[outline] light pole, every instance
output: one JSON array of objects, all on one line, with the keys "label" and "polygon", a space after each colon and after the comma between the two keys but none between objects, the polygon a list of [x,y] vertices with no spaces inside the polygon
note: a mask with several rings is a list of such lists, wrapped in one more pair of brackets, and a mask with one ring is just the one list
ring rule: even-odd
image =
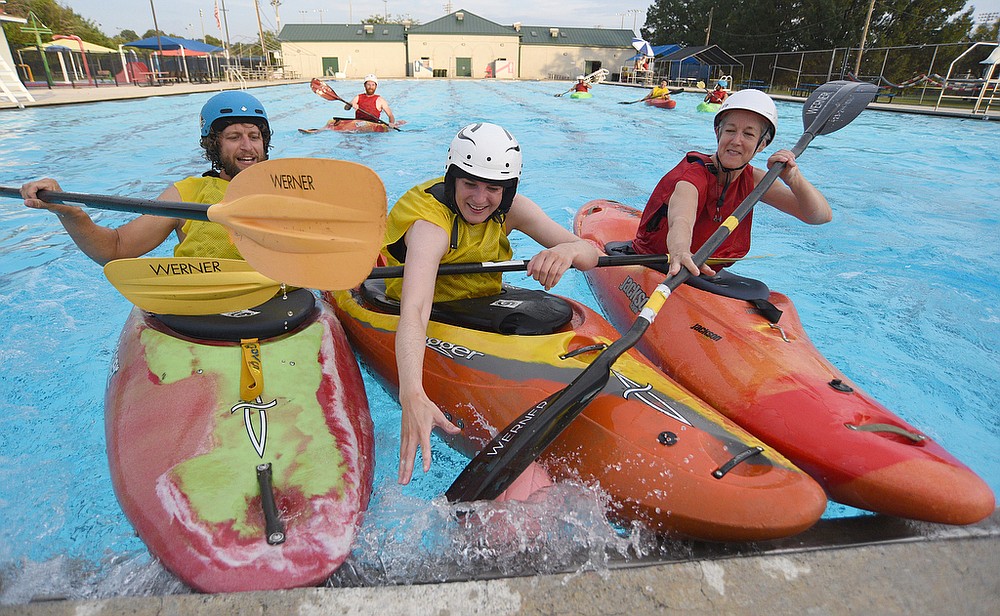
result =
[{"label": "light pole", "polygon": [[320,23],[323,24],[323,14],[327,9],[313,9],[311,10],[300,10],[299,13],[305,15],[311,12],[315,12],[320,14]]},{"label": "light pole", "polygon": [[270,4],[271,4],[275,11],[276,21],[276,28],[279,33],[281,29],[280,25],[280,21],[279,8],[281,4],[281,0],[270,0]]}]

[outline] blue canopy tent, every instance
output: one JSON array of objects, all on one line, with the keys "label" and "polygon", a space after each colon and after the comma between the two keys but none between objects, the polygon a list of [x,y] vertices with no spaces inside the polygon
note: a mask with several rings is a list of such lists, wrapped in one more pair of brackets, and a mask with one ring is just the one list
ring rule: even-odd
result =
[{"label": "blue canopy tent", "polygon": [[[675,79],[709,79],[712,67],[721,66],[729,67],[730,71],[737,66],[742,66],[742,63],[716,45],[698,46],[680,47],[663,55],[661,60],[667,62],[669,67],[676,62],[677,68],[676,75],[671,75]],[[668,68],[669,74],[675,72]]]},{"label": "blue canopy tent", "polygon": [[194,52],[200,55],[223,51],[223,48],[207,44],[201,41],[169,36],[154,36],[123,44],[123,47],[132,47],[160,52],[165,51],[179,51],[182,62],[186,80],[190,81],[187,63],[187,56],[185,52]]}]

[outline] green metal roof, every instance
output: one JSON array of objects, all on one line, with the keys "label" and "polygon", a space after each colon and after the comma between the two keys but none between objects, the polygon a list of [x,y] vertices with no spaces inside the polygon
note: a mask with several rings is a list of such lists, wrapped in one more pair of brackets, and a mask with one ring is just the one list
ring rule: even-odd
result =
[{"label": "green metal roof", "polygon": [[[631,42],[634,35],[633,31],[628,29],[581,28],[549,26],[520,26],[521,45],[561,45],[583,47],[600,47],[631,48]],[[552,36],[552,30],[557,30],[557,36]]]},{"label": "green metal roof", "polygon": [[278,40],[284,42],[403,42],[405,30],[401,24],[371,24],[372,33],[366,32],[364,24],[286,24],[278,35]]},{"label": "green metal roof", "polygon": [[[461,9],[425,24],[411,27],[409,33],[422,34],[453,34],[476,35],[501,35],[516,36],[517,33],[512,26],[505,26],[481,17],[470,12]],[[463,19],[457,19],[460,14]]]}]

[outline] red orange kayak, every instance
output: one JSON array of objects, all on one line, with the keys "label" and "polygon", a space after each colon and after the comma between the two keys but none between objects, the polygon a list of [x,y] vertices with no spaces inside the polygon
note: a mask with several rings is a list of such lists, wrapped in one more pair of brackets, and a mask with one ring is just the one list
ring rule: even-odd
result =
[{"label": "red orange kayak", "polygon": [[[347,558],[370,496],[373,476],[373,428],[360,371],[342,329],[329,306],[303,289],[248,311],[207,317],[152,316],[135,308],[121,333],[106,391],[105,412],[107,451],[114,490],[123,510],[152,555],[186,584],[205,593],[279,589],[320,584]],[[240,339],[259,338],[259,352],[249,354],[261,369],[252,380],[264,385],[260,394],[248,401],[241,392],[241,372],[247,352]]]},{"label": "red orange kayak", "polygon": [[[768,307],[683,284],[673,292],[636,347],[667,374],[761,440],[780,451],[819,482],[833,500],[859,508],[897,516],[940,523],[961,524],[975,523],[994,512],[994,494],[985,482],[930,437],[881,406],[823,357],[806,335],[792,302],[784,295],[762,288],[761,297],[782,312],[775,326],[766,318]],[[632,325],[646,298],[666,276],[661,272],[641,265],[593,269],[585,275],[609,320],[622,330]],[[635,236],[641,211],[612,201],[596,200],[585,204],[576,215],[574,231],[604,251],[609,242],[629,240]]]},{"label": "red orange kayak", "polygon": [[299,132],[310,134],[318,133],[324,130],[330,130],[338,132],[363,133],[384,133],[389,131],[390,127],[384,123],[361,119],[345,118],[332,118],[323,128],[305,129],[299,129]]},{"label": "red orange kayak", "polygon": [[[711,540],[756,540],[792,535],[809,528],[825,511],[826,498],[819,486],[800,470],[660,373],[636,351],[621,356],[606,387],[543,455],[541,461],[556,478],[577,478],[598,485],[610,495],[615,518],[640,521],[663,532]],[[463,432],[449,443],[470,457],[502,427],[573,380],[606,345],[618,337],[611,325],[584,305],[544,293],[510,287],[500,296],[437,305],[428,329],[423,383],[429,396]],[[399,394],[394,347],[398,305],[385,297],[381,284],[369,280],[359,289],[331,294],[336,312],[359,355],[390,391]]]},{"label": "red orange kayak", "polygon": [[672,109],[676,107],[676,101],[672,99],[666,99],[659,98],[655,99],[646,99],[644,103],[648,106],[652,106],[657,108],[666,109]]}]

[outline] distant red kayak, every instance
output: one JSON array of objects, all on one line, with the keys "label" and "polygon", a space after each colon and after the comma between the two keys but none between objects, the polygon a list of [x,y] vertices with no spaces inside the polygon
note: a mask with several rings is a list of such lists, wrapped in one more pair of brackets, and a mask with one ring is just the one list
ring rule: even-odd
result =
[{"label": "distant red kayak", "polygon": [[[792,302],[784,295],[769,290],[761,283],[731,275],[730,288],[751,289],[754,282],[761,297],[782,312],[775,314],[766,305],[719,295],[720,289],[701,290],[685,283],[672,293],[636,347],[667,374],[731,420],[776,449],[816,479],[832,499],[848,505],[890,515],[938,523],[971,524],[992,514],[996,502],[987,484],[927,434],[903,421],[860,389],[826,359],[807,337]],[[621,331],[631,326],[646,299],[667,275],[644,266],[594,268],[584,274],[609,320]],[[642,212],[614,201],[596,200],[583,205],[575,217],[574,232],[605,251],[608,243],[633,239]]]},{"label": "distant red kayak", "polygon": [[384,133],[390,130],[389,124],[361,119],[345,118],[332,118],[323,128],[305,129],[299,129],[299,133],[312,134],[320,132],[324,130],[330,130],[339,132],[360,133]]},{"label": "distant red kayak", "polygon": [[646,99],[645,102],[646,105],[664,109],[674,109],[676,106],[676,101],[672,99],[666,99],[659,98],[655,99]]}]

